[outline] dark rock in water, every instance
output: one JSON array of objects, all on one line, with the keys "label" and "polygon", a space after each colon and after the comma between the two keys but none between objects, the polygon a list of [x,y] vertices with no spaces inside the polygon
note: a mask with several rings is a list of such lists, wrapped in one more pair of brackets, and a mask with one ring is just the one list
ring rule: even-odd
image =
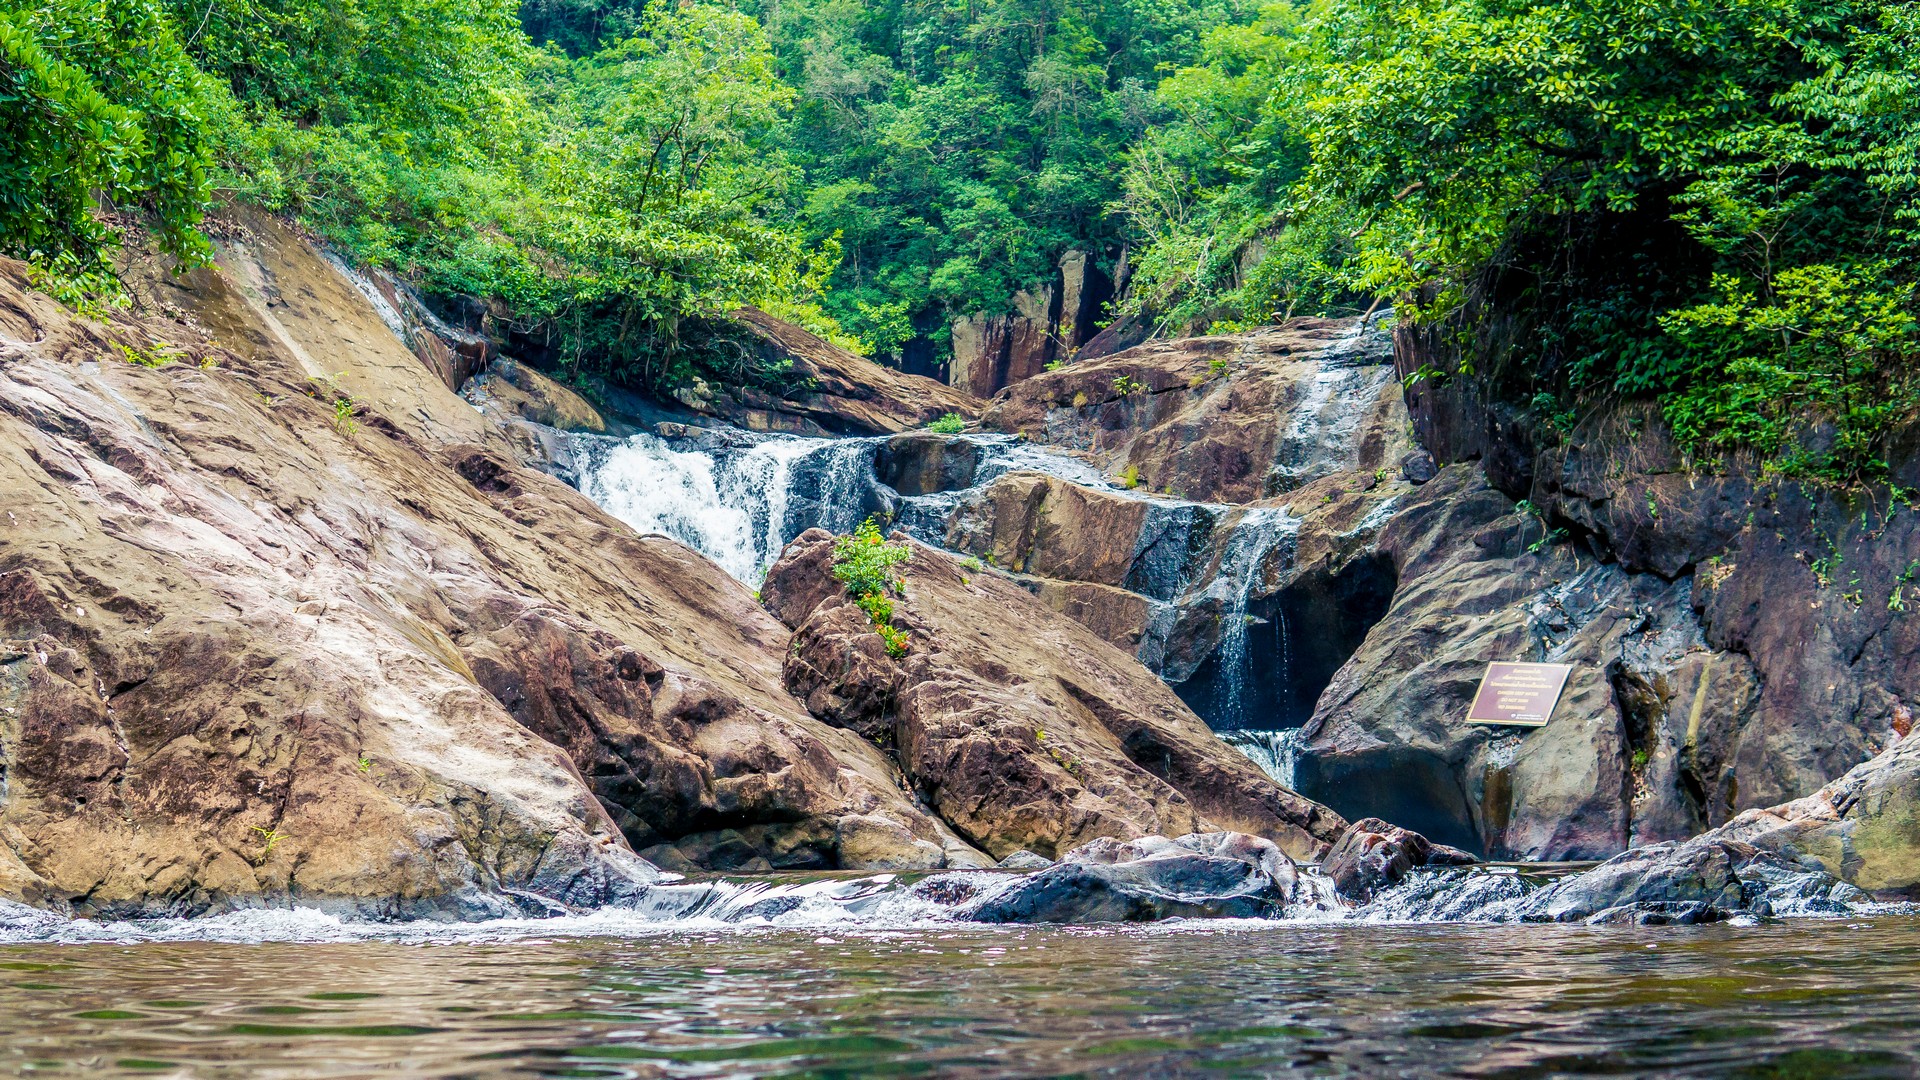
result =
[{"label": "dark rock in water", "polygon": [[1294,892],[1298,877],[1292,863],[1274,844],[1242,833],[1193,834],[1172,840],[1162,837],[1144,837],[1130,841],[1098,840],[1071,853],[1060,863],[1031,875],[993,897],[970,914],[975,921],[999,923],[1016,922],[1078,923],[1150,921],[1174,917],[1264,917],[1279,914]]},{"label": "dark rock in water", "polygon": [[1000,860],[998,866],[1002,869],[1022,871],[1038,870],[1053,866],[1055,862],[1028,850],[1020,849]]},{"label": "dark rock in water", "polygon": [[1589,925],[1692,925],[1720,921],[1724,914],[1711,905],[1703,902],[1650,901],[1606,909],[1593,915],[1586,920]]},{"label": "dark rock in water", "polygon": [[875,472],[878,479],[904,496],[917,496],[965,489],[974,485],[976,473],[985,456],[983,446],[975,440],[926,432],[909,432],[894,437],[881,444],[875,455]]},{"label": "dark rock in water", "polygon": [[1469,865],[1478,861],[1471,854],[1443,845],[1434,845],[1422,835],[1375,818],[1368,818],[1352,823],[1322,864],[1322,870],[1330,878],[1341,895],[1361,901],[1370,899],[1383,888],[1398,882],[1412,869],[1428,865],[1445,866]]},{"label": "dark rock in water", "polygon": [[1588,871],[1559,881],[1531,896],[1521,912],[1528,921],[1632,923],[1650,924],[1706,922],[1738,915],[1809,914],[1841,913],[1865,895],[1821,870],[1808,868],[1747,844],[1709,834],[1686,842],[1670,842],[1628,851]]}]

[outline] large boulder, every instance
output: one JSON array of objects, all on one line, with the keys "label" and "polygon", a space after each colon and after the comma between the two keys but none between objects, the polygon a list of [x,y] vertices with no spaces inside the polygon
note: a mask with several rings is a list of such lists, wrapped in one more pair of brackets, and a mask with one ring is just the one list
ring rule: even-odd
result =
[{"label": "large boulder", "polygon": [[1323,861],[1321,868],[1340,895],[1364,902],[1383,889],[1399,882],[1413,869],[1428,866],[1464,865],[1475,861],[1471,855],[1445,845],[1435,845],[1422,835],[1375,818],[1367,818],[1352,823]]},{"label": "large boulder", "polygon": [[[1390,562],[1398,585],[1387,612],[1321,695],[1296,772],[1300,789],[1354,816],[1377,814],[1440,841],[1491,857],[1557,859],[1608,858],[1633,844],[1682,838],[1732,816],[1726,763],[1749,732],[1756,676],[1740,657],[1711,652],[1693,615],[1689,585],[1600,563],[1497,490],[1473,466],[1451,466],[1398,504],[1372,544]],[[1488,660],[1557,660],[1575,665],[1558,707],[1546,727],[1528,730],[1467,724],[1465,714]]]},{"label": "large boulder", "polygon": [[761,592],[768,609],[795,630],[786,665],[787,684],[819,717],[891,750],[916,793],[969,841],[1000,858],[1022,848],[1051,857],[1101,837],[1122,838],[1227,829],[1263,836],[1300,859],[1317,859],[1345,826],[1335,814],[1278,786],[1240,753],[1226,746],[1153,674],[1079,624],[1041,605],[1019,584],[989,567],[970,571],[952,554],[914,543],[902,571],[905,596],[894,601],[894,621],[910,636],[906,655],[891,658],[832,571],[833,537],[816,528],[795,539],[769,573]]},{"label": "large boulder", "polygon": [[1520,909],[1521,918],[1540,921],[1647,924],[1712,922],[1742,914],[1838,914],[1867,897],[1861,890],[1837,879],[1816,865],[1797,864],[1771,852],[1714,833],[1681,842],[1667,842],[1625,852],[1590,870],[1561,879],[1532,895]]},{"label": "large boulder", "polygon": [[1409,447],[1398,382],[1392,377],[1390,338],[1377,321],[1300,319],[1240,334],[1152,342],[1039,374],[1002,390],[982,417],[982,426],[1093,455],[1105,470],[1117,476],[1128,469],[1143,488],[1201,501],[1245,502],[1295,489],[1320,476],[1342,471],[1397,470]]},{"label": "large boulder", "polygon": [[968,916],[975,921],[993,923],[1062,923],[1141,922],[1177,917],[1269,917],[1281,914],[1295,893],[1299,877],[1292,863],[1275,845],[1259,838],[1237,833],[1191,834],[1174,839],[1152,835],[1128,841],[1097,840],[1072,852],[1052,866],[1029,875],[975,907]]},{"label": "large boulder", "polygon": [[[715,565],[670,540],[638,537],[558,481],[520,465],[515,443],[423,366],[341,271],[290,230],[264,218],[225,235],[217,266],[177,276],[136,263],[127,272],[147,314],[86,322],[24,287],[24,267],[0,263],[0,792],[0,894],[100,915],[168,914],[291,902],[375,915],[483,915],[621,900],[654,876],[632,849],[684,843],[690,853],[739,852],[709,839],[732,829],[768,867],[897,866],[910,848],[920,864],[983,865],[990,861],[905,795],[897,766],[858,735],[814,719],[785,689],[780,666],[790,635]],[[179,358],[155,368],[126,362],[124,351]]]}]

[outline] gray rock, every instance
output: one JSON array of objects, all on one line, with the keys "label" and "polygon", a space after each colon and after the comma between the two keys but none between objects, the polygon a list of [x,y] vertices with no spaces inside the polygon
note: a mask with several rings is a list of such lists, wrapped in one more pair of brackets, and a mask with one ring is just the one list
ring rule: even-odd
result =
[{"label": "gray rock", "polygon": [[1022,871],[1041,870],[1054,865],[1053,861],[1028,850],[1020,849],[1000,860],[997,866],[1002,869]]},{"label": "gray rock", "polygon": [[1242,833],[1211,833],[1178,838],[1146,837],[1131,841],[1097,840],[1070,853],[1060,863],[1028,876],[989,899],[970,914],[976,922],[1079,923],[1151,921],[1173,917],[1264,917],[1278,914],[1294,893],[1298,878],[1292,863],[1274,844]]},{"label": "gray rock", "polygon": [[1705,922],[1737,915],[1799,915],[1844,913],[1863,894],[1821,870],[1810,869],[1748,844],[1710,834],[1684,842],[1669,842],[1628,851],[1586,872],[1561,880],[1531,896],[1521,915],[1531,921],[1630,923],[1648,924]]},{"label": "gray rock", "polygon": [[1400,471],[1403,478],[1415,484],[1423,484],[1433,479],[1438,474],[1438,466],[1432,454],[1424,449],[1416,449],[1406,454],[1401,460]]}]

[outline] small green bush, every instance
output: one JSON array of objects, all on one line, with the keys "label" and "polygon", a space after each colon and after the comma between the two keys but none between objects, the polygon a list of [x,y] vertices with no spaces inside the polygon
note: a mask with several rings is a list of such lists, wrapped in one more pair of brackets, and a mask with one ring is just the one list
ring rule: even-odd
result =
[{"label": "small green bush", "polygon": [[910,558],[910,549],[906,544],[886,541],[874,519],[868,518],[850,535],[836,538],[832,555],[832,572],[836,579],[842,582],[882,639],[889,655],[896,658],[904,656],[908,649],[908,634],[892,625],[893,601],[889,594],[903,595],[904,584],[891,569]]},{"label": "small green bush", "polygon": [[965,419],[958,413],[950,412],[927,424],[927,430],[941,434],[959,434],[965,429]]}]

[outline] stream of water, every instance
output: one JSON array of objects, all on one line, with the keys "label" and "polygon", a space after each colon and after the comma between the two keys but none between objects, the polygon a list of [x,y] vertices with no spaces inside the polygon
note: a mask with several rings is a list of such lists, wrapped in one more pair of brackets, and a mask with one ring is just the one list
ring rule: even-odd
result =
[{"label": "stream of water", "polygon": [[517,932],[465,936],[457,946],[414,941],[270,944],[206,941],[0,946],[0,1070],[12,1075],[246,1078],[321,1077],[1389,1076],[1913,1077],[1920,1067],[1907,1013],[1920,994],[1920,920],[1882,916],[1737,928],[1642,929],[1541,926],[1319,926],[1218,922],[1120,928],[688,929],[635,936]]}]

